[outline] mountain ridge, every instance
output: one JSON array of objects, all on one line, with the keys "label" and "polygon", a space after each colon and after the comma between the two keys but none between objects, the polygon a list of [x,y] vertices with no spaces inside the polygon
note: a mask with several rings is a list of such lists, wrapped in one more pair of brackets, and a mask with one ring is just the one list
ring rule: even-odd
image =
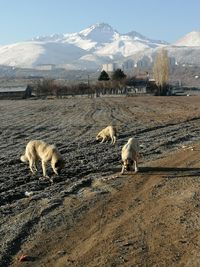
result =
[{"label": "mountain ridge", "polygon": [[[169,54],[172,55],[177,63],[176,56],[181,64],[184,62],[184,54],[194,53],[200,49],[200,32],[190,38],[190,34],[188,38],[182,38],[182,41],[178,41],[172,45],[162,40],[157,40],[151,39],[135,31],[132,31],[128,33],[120,33],[108,24],[106,23],[95,23],[87,28],[78,32],[72,33],[54,34],[47,36],[39,36],[27,41],[8,45],[0,46],[0,65],[11,66],[25,68],[35,68],[39,65],[44,64],[53,64],[57,66],[72,69],[91,69],[99,68],[103,64],[115,62],[122,62],[131,57],[133,58],[135,63],[148,56],[151,63],[157,50],[163,47],[169,50]],[[194,60],[194,64],[200,64],[195,55],[193,55],[190,65]],[[190,40],[191,38],[194,44],[199,44],[199,49],[192,49],[197,46],[192,44]],[[181,56],[177,57],[175,50]]]}]

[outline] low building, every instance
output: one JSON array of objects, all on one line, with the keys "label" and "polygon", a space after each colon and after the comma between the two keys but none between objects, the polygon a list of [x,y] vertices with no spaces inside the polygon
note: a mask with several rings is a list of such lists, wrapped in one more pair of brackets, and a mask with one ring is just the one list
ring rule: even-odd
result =
[{"label": "low building", "polygon": [[54,64],[40,64],[36,66],[35,69],[40,70],[48,71],[53,70],[57,69],[56,68],[56,65]]},{"label": "low building", "polygon": [[21,87],[23,86],[17,87],[0,87],[0,99],[23,99],[31,97],[32,93],[32,87],[28,85],[28,86]]},{"label": "low building", "polygon": [[109,73],[109,72],[113,72],[118,68],[120,67],[115,63],[106,63],[108,64],[103,64],[102,68],[102,72],[104,70],[105,71]]}]

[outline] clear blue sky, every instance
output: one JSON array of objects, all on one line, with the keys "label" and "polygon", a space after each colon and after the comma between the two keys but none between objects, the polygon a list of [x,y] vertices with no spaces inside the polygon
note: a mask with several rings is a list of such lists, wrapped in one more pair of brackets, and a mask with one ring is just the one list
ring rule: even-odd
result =
[{"label": "clear blue sky", "polygon": [[27,40],[40,35],[49,35],[55,33],[70,33],[80,31],[97,22],[104,22],[109,24],[121,33],[125,33],[134,30],[150,38],[157,39],[161,39],[170,42],[174,42],[188,33],[194,30],[200,30],[200,0],[0,0],[0,45],[8,44]]}]

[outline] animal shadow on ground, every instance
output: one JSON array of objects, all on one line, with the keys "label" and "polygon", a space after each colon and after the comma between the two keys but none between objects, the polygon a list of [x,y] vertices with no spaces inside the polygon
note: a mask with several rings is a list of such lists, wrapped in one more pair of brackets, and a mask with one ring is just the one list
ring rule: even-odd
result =
[{"label": "animal shadow on ground", "polygon": [[189,177],[200,176],[200,168],[182,167],[140,167],[139,169],[139,173],[148,173],[154,175],[162,175],[167,177],[168,178],[172,178]]}]

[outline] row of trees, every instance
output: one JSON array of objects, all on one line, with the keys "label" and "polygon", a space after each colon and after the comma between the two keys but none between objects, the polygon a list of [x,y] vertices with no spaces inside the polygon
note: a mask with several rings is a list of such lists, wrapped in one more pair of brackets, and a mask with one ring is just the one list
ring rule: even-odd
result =
[{"label": "row of trees", "polygon": [[50,95],[58,97],[62,95],[82,95],[87,94],[89,95],[94,94],[94,89],[92,86],[88,86],[88,84],[82,83],[67,85],[60,85],[56,83],[53,79],[45,79],[43,80],[39,80],[35,85],[33,89],[34,92],[36,96],[40,97]]},{"label": "row of trees", "polygon": [[90,96],[94,95],[98,96],[101,94],[112,94],[125,93],[124,87],[126,83],[126,76],[122,70],[118,68],[112,75],[110,79],[109,75],[104,71],[102,71],[98,79],[98,82],[91,84],[93,83],[81,83],[64,85],[60,85],[56,83],[53,79],[47,79],[39,80],[35,85],[33,89],[34,93],[39,97],[50,95],[53,95],[58,97],[64,95],[90,95]]},{"label": "row of trees", "polygon": [[96,96],[94,95],[98,96],[106,94],[125,94],[126,92],[126,86],[128,83],[129,79],[117,80],[101,80],[95,83],[82,83],[63,85],[57,84],[55,80],[49,79],[45,79],[37,82],[33,88],[32,91],[36,96],[40,97],[44,97],[48,95],[59,97],[59,96],[70,95],[72,96],[77,95],[87,95],[91,97]]}]

